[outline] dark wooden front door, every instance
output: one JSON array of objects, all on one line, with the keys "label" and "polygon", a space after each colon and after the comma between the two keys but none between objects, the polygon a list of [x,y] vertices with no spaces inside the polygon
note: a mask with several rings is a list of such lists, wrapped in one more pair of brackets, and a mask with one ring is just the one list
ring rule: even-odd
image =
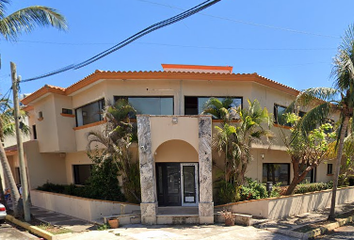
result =
[{"label": "dark wooden front door", "polygon": [[156,163],[157,188],[158,196],[158,206],[181,206],[181,175],[180,171],[181,171],[180,163]]}]

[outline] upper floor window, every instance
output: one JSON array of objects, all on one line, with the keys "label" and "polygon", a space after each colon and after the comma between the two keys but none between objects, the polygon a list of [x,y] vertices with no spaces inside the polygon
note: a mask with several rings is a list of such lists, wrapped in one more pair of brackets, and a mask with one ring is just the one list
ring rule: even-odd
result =
[{"label": "upper floor window", "polygon": [[[211,97],[201,97],[189,96],[185,96],[185,102],[184,100],[185,106],[185,115],[197,115],[202,113],[205,106],[207,102]],[[228,97],[233,99],[233,102],[230,107],[237,107],[242,106],[242,101],[243,101],[242,97]],[[223,101],[226,97],[213,97],[218,99],[221,101]]]},{"label": "upper floor window", "polygon": [[102,99],[95,102],[86,105],[76,109],[75,111],[76,119],[76,126],[80,126],[100,121],[102,120],[102,111],[104,107],[104,99]]},{"label": "upper floor window", "polygon": [[291,124],[289,123],[287,123],[285,115],[287,107],[286,109],[286,107],[275,104],[274,107],[274,122],[277,124],[285,126],[291,126]]},{"label": "upper floor window", "polygon": [[138,114],[160,115],[173,115],[174,113],[174,107],[173,109],[174,104],[173,97],[155,96],[136,96],[132,97],[122,96],[115,96],[114,99],[115,102],[120,99],[127,99],[130,104],[135,108]]}]

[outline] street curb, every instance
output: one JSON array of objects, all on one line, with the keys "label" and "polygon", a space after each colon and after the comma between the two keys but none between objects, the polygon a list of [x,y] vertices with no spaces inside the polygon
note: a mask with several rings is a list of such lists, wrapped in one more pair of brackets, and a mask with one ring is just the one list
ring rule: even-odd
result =
[{"label": "street curb", "polygon": [[327,231],[331,231],[353,221],[354,217],[354,215],[353,215],[346,218],[341,219],[337,219],[336,222],[327,224],[325,225],[312,230],[304,233],[295,231],[296,230],[286,230],[274,228],[264,228],[264,230],[267,230],[274,233],[278,233],[296,238],[305,240],[309,239],[313,239],[313,238],[321,235],[327,232]]},{"label": "street curb", "polygon": [[323,234],[328,231],[331,231],[344,225],[348,223],[353,222],[354,215],[353,215],[346,218],[336,220],[336,222],[328,224],[305,233],[307,236],[306,240],[307,239],[311,238],[310,239]]},{"label": "street curb", "polygon": [[7,215],[6,217],[6,221],[7,220],[23,228],[24,228],[30,232],[35,234],[48,240],[53,240],[55,239],[55,235],[50,233],[35,226],[28,224],[30,223],[23,222],[17,219],[11,215]]}]

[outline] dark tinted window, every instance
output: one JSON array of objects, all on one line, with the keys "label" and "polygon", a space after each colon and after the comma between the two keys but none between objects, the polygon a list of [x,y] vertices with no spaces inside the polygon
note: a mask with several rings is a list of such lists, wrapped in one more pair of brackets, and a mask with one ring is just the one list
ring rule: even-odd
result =
[{"label": "dark tinted window", "polygon": [[289,185],[290,177],[290,164],[286,163],[263,163],[263,182],[267,182],[269,181],[275,184],[280,182],[282,186],[283,185]]},{"label": "dark tinted window", "polygon": [[91,171],[92,165],[88,164],[84,165],[73,165],[74,177],[74,183],[77,184],[83,185],[88,179],[91,175]]},{"label": "dark tinted window", "polygon": [[[185,96],[185,115],[197,115],[202,113],[204,108],[207,102],[211,97],[201,97],[189,96]],[[237,107],[242,106],[242,97],[228,97],[233,99],[233,102],[230,107]],[[214,97],[222,101],[227,97]]]},{"label": "dark tinted window", "polygon": [[104,106],[104,99],[101,99],[101,100],[91,103],[76,109],[75,111],[76,119],[77,126],[80,126],[100,121],[102,120],[102,113]]},{"label": "dark tinted window", "polygon": [[172,115],[174,114],[173,101],[173,97],[144,97],[136,96],[132,97],[122,96],[115,96],[114,99],[116,101],[120,99],[127,99],[130,104],[135,108],[138,114],[160,115]]}]

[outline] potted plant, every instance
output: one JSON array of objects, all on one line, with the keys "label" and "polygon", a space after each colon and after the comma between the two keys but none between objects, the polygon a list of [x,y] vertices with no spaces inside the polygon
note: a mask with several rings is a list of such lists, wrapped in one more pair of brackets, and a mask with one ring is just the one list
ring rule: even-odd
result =
[{"label": "potted plant", "polygon": [[112,228],[118,228],[119,226],[119,219],[117,218],[110,218],[109,220],[108,218],[108,223],[111,229]]},{"label": "potted plant", "polygon": [[225,210],[224,210],[220,213],[224,216],[225,220],[225,225],[228,226],[234,226],[235,224],[235,218],[236,218],[234,214],[232,212]]}]

